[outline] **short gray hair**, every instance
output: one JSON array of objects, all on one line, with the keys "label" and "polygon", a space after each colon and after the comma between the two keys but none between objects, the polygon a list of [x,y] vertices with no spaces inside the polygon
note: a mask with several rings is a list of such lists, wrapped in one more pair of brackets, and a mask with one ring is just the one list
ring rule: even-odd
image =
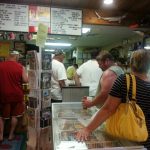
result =
[{"label": "short gray hair", "polygon": [[141,73],[148,73],[148,72],[150,68],[150,51],[142,49],[138,50],[132,53],[134,54],[131,55],[130,62],[131,68],[134,72]]}]

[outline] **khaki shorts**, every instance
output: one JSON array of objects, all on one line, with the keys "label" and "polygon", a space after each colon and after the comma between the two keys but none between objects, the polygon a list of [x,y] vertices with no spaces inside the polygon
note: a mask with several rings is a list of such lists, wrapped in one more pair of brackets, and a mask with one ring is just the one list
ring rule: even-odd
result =
[{"label": "khaki shorts", "polygon": [[25,106],[23,102],[13,102],[11,103],[1,103],[0,106],[0,117],[5,118],[3,119],[8,119],[12,117],[18,117],[22,116],[25,110]]}]

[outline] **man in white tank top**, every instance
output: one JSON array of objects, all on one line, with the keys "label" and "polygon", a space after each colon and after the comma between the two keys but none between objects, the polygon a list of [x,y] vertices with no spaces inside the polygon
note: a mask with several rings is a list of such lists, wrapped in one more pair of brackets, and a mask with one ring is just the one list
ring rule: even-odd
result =
[{"label": "man in white tank top", "polygon": [[97,58],[98,63],[99,65],[102,69],[104,71],[103,74],[100,79],[95,98],[91,101],[92,100],[83,99],[82,102],[84,108],[89,108],[95,106],[100,107],[104,103],[108,96],[108,94],[114,82],[119,75],[124,73],[124,72],[121,67],[117,66],[114,62],[114,58],[113,57],[109,52],[105,51],[102,51]]}]

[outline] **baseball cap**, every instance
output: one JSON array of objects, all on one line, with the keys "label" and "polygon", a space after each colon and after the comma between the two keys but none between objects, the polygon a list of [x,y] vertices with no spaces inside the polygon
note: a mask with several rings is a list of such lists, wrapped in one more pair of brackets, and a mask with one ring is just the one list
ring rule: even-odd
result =
[{"label": "baseball cap", "polygon": [[8,52],[12,55],[19,55],[20,59],[21,58],[23,57],[24,56],[20,54],[19,51],[15,50],[16,49],[12,49]]},{"label": "baseball cap", "polygon": [[15,50],[11,49],[10,52],[10,54],[14,55],[12,54],[17,55],[18,54],[19,56],[19,52]]},{"label": "baseball cap", "polygon": [[55,56],[60,55],[64,55],[64,52],[61,50],[55,50],[54,54]]}]

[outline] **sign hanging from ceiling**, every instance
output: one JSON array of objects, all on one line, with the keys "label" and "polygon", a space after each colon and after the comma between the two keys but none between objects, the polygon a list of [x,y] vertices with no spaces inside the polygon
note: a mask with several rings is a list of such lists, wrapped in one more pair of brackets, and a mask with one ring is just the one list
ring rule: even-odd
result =
[{"label": "sign hanging from ceiling", "polygon": [[29,32],[37,32],[38,27],[39,23],[41,23],[47,26],[48,26],[49,31],[50,33],[50,9],[49,7],[33,6],[29,6]]},{"label": "sign hanging from ceiling", "polygon": [[55,34],[72,35],[81,35],[82,29],[82,10],[65,9],[59,8],[51,8],[51,34]]},{"label": "sign hanging from ceiling", "polygon": [[36,42],[36,46],[43,47],[44,47],[46,40],[48,31],[48,27],[44,24],[41,23],[38,25],[38,29]]},{"label": "sign hanging from ceiling", "polygon": [[0,30],[9,31],[15,31],[28,32],[28,7],[27,5],[23,5],[9,4],[0,3]]}]

